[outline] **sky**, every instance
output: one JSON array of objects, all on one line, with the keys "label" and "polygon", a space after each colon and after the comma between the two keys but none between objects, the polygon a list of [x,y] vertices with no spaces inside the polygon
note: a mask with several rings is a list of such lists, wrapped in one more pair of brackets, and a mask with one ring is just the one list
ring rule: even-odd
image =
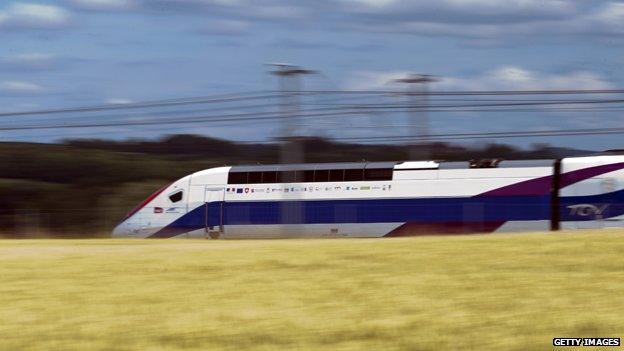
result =
[{"label": "sky", "polygon": [[[276,77],[269,75],[267,63],[287,62],[315,70],[318,74],[303,77],[305,89],[400,89],[394,81],[412,72],[436,75],[440,80],[430,86],[432,90],[612,89],[624,88],[624,2],[593,0],[440,0],[436,1],[358,0],[59,0],[20,1],[0,1],[0,112],[8,112],[134,102],[277,89]],[[605,113],[563,113],[533,112],[529,114],[481,115],[474,113],[464,116],[442,114],[430,116],[433,133],[523,130],[622,126],[624,118],[618,110]],[[0,140],[23,140],[46,141],[72,137],[105,137],[109,138],[152,137],[165,133],[196,133],[240,140],[254,140],[275,137],[277,126],[204,126],[185,125],[174,127],[131,127],[88,130],[0,131]],[[580,138],[525,139],[509,141],[520,146],[542,141],[564,146],[580,146],[596,149],[624,147],[619,142],[620,136],[595,136]],[[362,126],[356,131],[325,127],[322,123],[306,132],[324,129],[329,136],[353,133],[382,133],[365,128],[370,121],[344,119],[344,126]],[[11,117],[2,121],[3,125],[40,122],[22,117]],[[385,132],[395,134],[401,123],[393,120]]]}]

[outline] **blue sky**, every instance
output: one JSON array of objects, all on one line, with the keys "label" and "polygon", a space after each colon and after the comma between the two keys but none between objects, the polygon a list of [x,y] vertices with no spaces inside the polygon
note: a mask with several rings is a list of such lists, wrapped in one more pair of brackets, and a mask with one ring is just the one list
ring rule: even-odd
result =
[{"label": "blue sky", "polygon": [[[95,0],[6,1],[0,2],[0,110],[4,112],[209,95],[233,92],[276,89],[275,78],[267,74],[266,62],[287,62],[318,70],[321,74],[305,78],[305,87],[313,89],[385,89],[400,88],[387,83],[410,72],[430,73],[442,78],[431,89],[608,89],[624,87],[624,1],[547,0],[449,0],[427,1],[373,0],[254,0]],[[434,133],[516,130],[520,129],[579,128],[622,125],[621,111],[605,113],[549,115],[545,113],[493,117],[473,114],[465,118],[443,114],[431,116]],[[178,128],[111,128],[99,130],[60,130],[0,132],[0,140],[49,140],[67,137],[149,137],[172,132],[192,132],[242,140],[275,137],[275,125],[255,128],[193,126],[185,125]],[[594,148],[622,147],[619,136],[599,137],[513,140],[520,145],[541,141]],[[345,125],[364,125],[368,122],[344,120]],[[22,123],[30,120],[15,119],[1,123]],[[329,135],[347,133],[330,130]],[[368,133],[364,127],[356,133]]]}]

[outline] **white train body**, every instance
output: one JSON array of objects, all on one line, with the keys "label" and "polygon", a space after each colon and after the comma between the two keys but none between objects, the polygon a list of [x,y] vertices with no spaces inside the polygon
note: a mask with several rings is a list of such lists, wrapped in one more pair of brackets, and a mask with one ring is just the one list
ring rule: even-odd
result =
[{"label": "white train body", "polygon": [[467,162],[438,162],[427,161],[395,163],[388,162],[250,166],[220,167],[197,172],[174,182],[153,195],[132,211],[112,233],[116,237],[153,238],[185,237],[230,238],[324,237],[373,237],[447,233],[501,232],[558,229],[624,227],[624,156],[608,155],[571,158],[560,160],[504,161],[494,165],[471,165]]}]

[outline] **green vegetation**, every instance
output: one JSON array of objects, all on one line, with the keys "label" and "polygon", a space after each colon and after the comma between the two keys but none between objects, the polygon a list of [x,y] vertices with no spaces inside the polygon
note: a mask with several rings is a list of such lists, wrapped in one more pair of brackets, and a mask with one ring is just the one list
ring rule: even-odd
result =
[{"label": "green vegetation", "polygon": [[0,143],[0,164],[9,165],[0,169],[0,231],[16,237],[31,235],[51,235],[80,236],[85,229],[107,232],[133,207],[152,192],[173,180],[198,170],[214,166],[216,164],[200,160],[175,160],[164,156],[112,151],[83,149],[71,146],[21,143]]},{"label": "green vegetation", "polygon": [[0,350],[270,350],[274,349],[399,350],[551,350],[552,337],[622,337],[624,333],[624,232],[603,230],[580,233],[455,236],[384,239],[347,239],[248,241],[154,240],[0,240]]}]

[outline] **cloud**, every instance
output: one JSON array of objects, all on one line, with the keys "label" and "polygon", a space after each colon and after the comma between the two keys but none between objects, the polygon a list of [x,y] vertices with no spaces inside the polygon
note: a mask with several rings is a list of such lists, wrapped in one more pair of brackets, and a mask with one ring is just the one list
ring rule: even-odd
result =
[{"label": "cloud", "polygon": [[614,34],[619,35],[624,34],[624,3],[617,2],[611,2],[596,10],[588,15],[585,16],[585,21],[593,27],[594,31],[599,31],[606,34]]},{"label": "cloud", "polygon": [[277,39],[269,43],[269,45],[275,48],[287,49],[308,50],[315,50],[333,48],[338,47],[330,43],[311,41],[307,40],[303,40],[292,38],[280,38],[282,39]]},{"label": "cloud", "polygon": [[22,3],[13,3],[6,8],[0,11],[0,28],[7,28],[48,29],[62,27],[66,26],[70,20],[70,15],[68,11],[61,7],[50,5],[46,5],[31,3]]},{"label": "cloud", "polygon": [[22,81],[4,81],[0,83],[0,91],[5,93],[20,94],[29,94],[42,92],[44,90],[42,86],[33,83]]},{"label": "cloud", "polygon": [[344,17],[341,23],[341,28],[359,31],[408,34],[423,36],[443,36],[463,38],[478,43],[473,39],[482,39],[490,43],[504,43],[501,39],[513,36],[536,37],[570,35],[624,35],[624,3],[616,2],[594,1],[590,2],[554,0],[520,0],[508,1],[486,0],[445,0],[433,1],[365,0],[342,0]]},{"label": "cloud", "polygon": [[346,82],[346,89],[359,90],[388,89],[392,89],[391,83],[395,80],[406,77],[410,72],[405,71],[357,71],[350,74],[350,76]]},{"label": "cloud", "polygon": [[[291,26],[298,21],[314,20],[316,28],[327,30],[345,30],[359,32],[399,33],[422,36],[441,36],[461,38],[472,45],[501,45],[510,37],[524,37],[528,38],[563,35],[619,36],[624,33],[624,3],[620,1],[532,0],[447,0],[425,1],[387,0],[311,0],[295,2],[284,0],[62,0],[73,8],[97,11],[139,11],[143,15],[178,12],[206,16],[207,24],[196,32],[207,34],[232,36],[246,34],[255,21],[269,22],[273,25]],[[16,2],[0,12],[0,27],[26,27],[45,28],[66,25],[70,17],[67,11],[58,6]]]},{"label": "cloud", "polygon": [[93,64],[97,60],[66,56],[60,56],[55,54],[36,52],[28,52],[11,55],[0,56],[0,71],[7,72],[28,73],[34,73],[39,74],[44,71],[51,71],[69,68],[79,64]]},{"label": "cloud", "polygon": [[40,53],[26,53],[3,57],[0,57],[0,69],[19,71],[47,70],[55,67],[58,63],[58,59],[55,55]]},{"label": "cloud", "polygon": [[247,34],[250,27],[250,23],[246,21],[236,20],[215,20],[210,22],[205,26],[197,31],[199,32],[197,33],[210,35],[233,36],[239,36]]},{"label": "cloud", "polygon": [[610,89],[614,87],[607,79],[595,73],[586,71],[576,71],[560,74],[552,74],[537,72],[513,66],[504,66],[488,72],[484,75],[472,78],[456,78],[442,79],[435,87],[440,89],[477,90],[546,90],[569,89]]},{"label": "cloud", "polygon": [[296,24],[313,21],[316,29],[352,31],[360,33],[397,33],[422,36],[443,36],[460,38],[473,45],[502,45],[509,37],[525,37],[529,38],[568,35],[609,35],[614,36],[624,34],[624,3],[620,1],[538,0],[439,0],[435,1],[381,0],[308,0],[302,1],[269,0],[63,0],[74,8],[102,11],[118,10],[139,12],[143,15],[181,13],[188,15],[192,14],[204,16],[208,24],[198,29],[199,33],[218,35],[239,35],[247,33],[255,20],[289,28]]},{"label": "cloud", "polygon": [[[613,85],[608,79],[595,73],[587,71],[576,71],[559,74],[551,74],[534,71],[514,66],[504,66],[481,74],[467,77],[440,77],[438,82],[431,83],[432,89],[437,90],[546,90],[569,89],[612,89]],[[352,74],[346,82],[346,88],[356,90],[379,89],[397,89],[400,83],[393,82],[408,75],[408,71],[359,71]]]},{"label": "cloud", "polygon": [[132,100],[123,98],[113,98],[106,100],[106,103],[109,104],[121,105],[124,104],[129,104],[133,102]]},{"label": "cloud", "polygon": [[246,25],[253,21],[269,21],[274,25],[290,26],[298,21],[314,20],[315,28],[327,30],[345,30],[359,32],[399,33],[411,35],[457,37],[476,45],[481,45],[480,40],[489,45],[499,45],[512,36],[521,36],[529,38],[562,35],[624,35],[624,3],[620,1],[536,0],[448,0],[426,1],[388,0],[309,0],[296,2],[283,0],[66,0],[75,6],[97,10],[122,9],[143,10],[142,13],[177,12],[188,14],[199,14],[207,16],[209,24],[198,32],[222,35],[238,35],[248,29]]},{"label": "cloud", "polygon": [[77,8],[89,10],[124,10],[136,8],[137,4],[135,0],[68,0],[69,5]]},{"label": "cloud", "polygon": [[[162,12],[170,13],[175,12],[189,14],[199,14],[206,15],[226,21],[230,20],[253,19],[266,21],[275,20],[279,21],[306,18],[310,15],[310,11],[319,7],[313,2],[302,1],[270,0],[266,1],[250,0],[132,0],[135,9],[146,10],[153,13]],[[94,0],[83,0],[86,1],[96,1]]]},{"label": "cloud", "polygon": [[260,6],[257,6],[247,14],[254,18],[273,19],[292,19],[303,18],[308,12],[304,7],[289,4],[289,5]]},{"label": "cloud", "polygon": [[505,17],[505,21],[525,21],[526,19],[561,18],[576,13],[576,7],[571,1],[555,0],[510,0],[506,1],[492,0],[454,0],[420,1],[376,0],[343,0],[342,2],[352,13],[364,13],[376,16],[386,17],[391,16],[398,20],[412,21],[416,20],[437,22],[451,19],[455,22],[467,22],[492,23],[501,22]]},{"label": "cloud", "polygon": [[325,41],[305,40],[289,37],[280,38],[267,42],[267,45],[275,49],[302,50],[327,50],[331,49],[356,52],[368,52],[368,53],[381,50],[385,47],[380,43],[336,43]]}]

